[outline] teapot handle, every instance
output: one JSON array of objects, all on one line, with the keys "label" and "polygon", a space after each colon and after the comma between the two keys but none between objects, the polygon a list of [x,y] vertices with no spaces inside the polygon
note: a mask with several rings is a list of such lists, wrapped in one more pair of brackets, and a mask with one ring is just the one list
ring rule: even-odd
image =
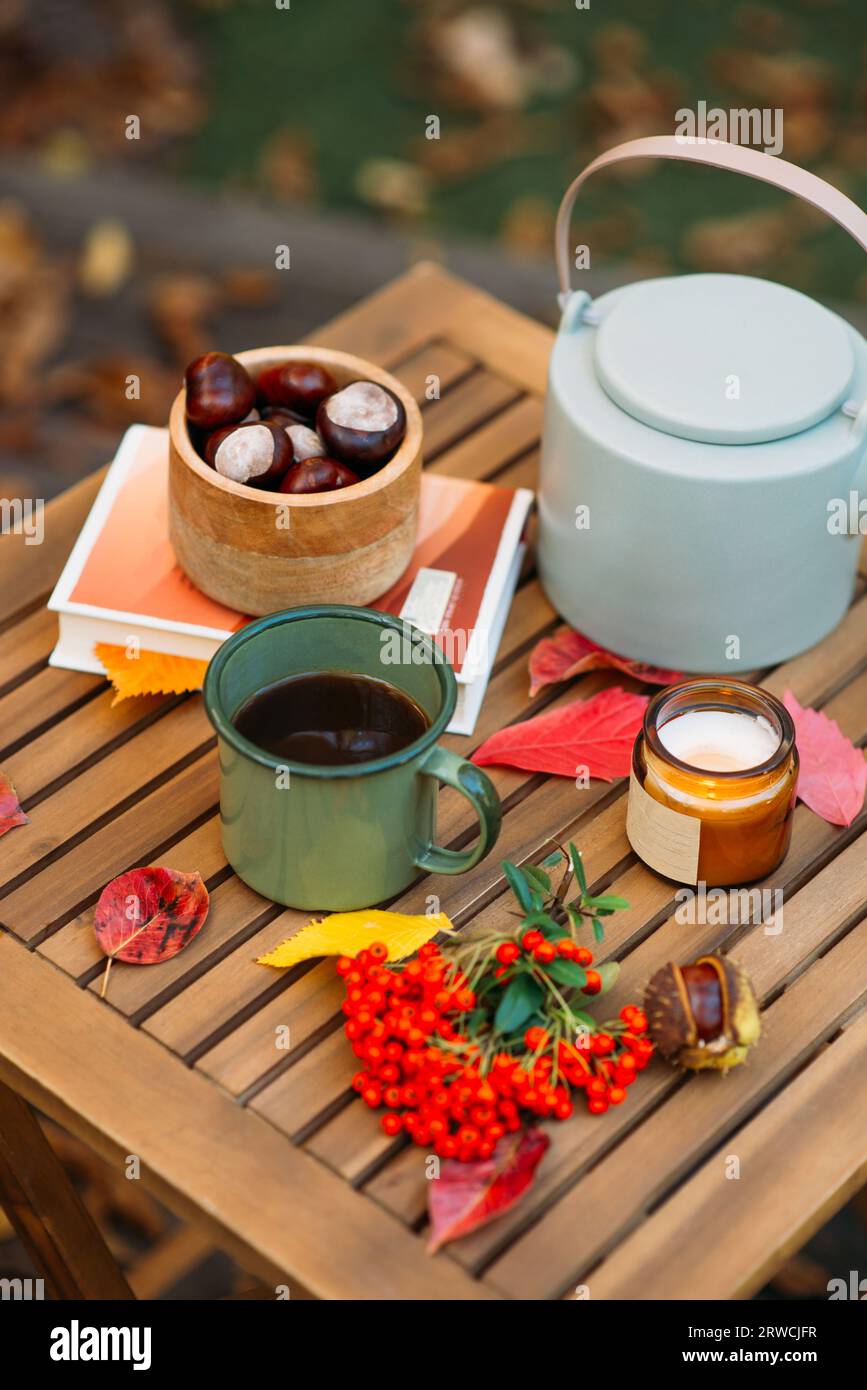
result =
[{"label": "teapot handle", "polygon": [[688,160],[739,172],[790,192],[825,212],[848,232],[867,251],[867,215],[855,202],[816,175],[778,157],[728,142],[669,135],[638,138],[616,146],[598,156],[579,174],[566,191],[560,205],[555,228],[555,251],[560,287],[559,305],[564,309],[571,292],[571,263],[568,241],[572,209],[579,190],[588,177],[597,170],[622,161],[645,158],[658,158]]}]

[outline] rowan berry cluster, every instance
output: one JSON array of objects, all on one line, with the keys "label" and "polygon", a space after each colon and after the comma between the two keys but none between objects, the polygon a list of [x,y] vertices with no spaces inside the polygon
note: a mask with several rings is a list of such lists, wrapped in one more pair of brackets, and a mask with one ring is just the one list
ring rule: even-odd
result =
[{"label": "rowan berry cluster", "polygon": [[[414,961],[387,965],[387,946],[376,942],[355,957],[340,957],[336,969],[346,982],[345,1033],[362,1066],[351,1083],[369,1107],[385,1109],[381,1122],[387,1135],[406,1134],[441,1157],[468,1160],[489,1158],[500,1138],[521,1128],[524,1115],[565,1119],[573,1112],[572,1090],[583,1090],[589,1112],[599,1115],[625,1099],[626,1090],[653,1055],[645,1017],[634,1005],[623,1009],[617,1022],[597,1031],[583,1029],[567,1039],[561,1029],[533,1025],[508,1036],[497,1035],[491,1023],[497,1005],[490,988],[477,995],[466,974],[433,943],[424,944]],[[491,970],[475,980],[492,978],[496,996],[513,977],[516,965],[532,960],[534,970],[557,958],[589,967],[593,954],[568,938],[552,943],[539,932],[528,931],[518,940],[502,940],[490,956]],[[587,968],[587,995],[602,988],[599,973]]]}]

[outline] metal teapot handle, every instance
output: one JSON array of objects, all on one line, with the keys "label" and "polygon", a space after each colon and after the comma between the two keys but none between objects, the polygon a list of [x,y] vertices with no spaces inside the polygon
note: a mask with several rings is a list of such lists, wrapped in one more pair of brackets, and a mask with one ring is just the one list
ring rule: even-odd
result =
[{"label": "metal teapot handle", "polygon": [[663,135],[640,138],[626,142],[600,154],[577,176],[564,195],[559,208],[555,231],[555,250],[560,288],[560,304],[563,308],[571,292],[571,261],[568,242],[572,209],[579,190],[589,176],[597,170],[622,161],[646,158],[660,158],[691,161],[739,172],[791,192],[824,212],[849,232],[862,248],[867,249],[867,214],[851,199],[817,176],[788,161],[750,148],[722,141]]}]

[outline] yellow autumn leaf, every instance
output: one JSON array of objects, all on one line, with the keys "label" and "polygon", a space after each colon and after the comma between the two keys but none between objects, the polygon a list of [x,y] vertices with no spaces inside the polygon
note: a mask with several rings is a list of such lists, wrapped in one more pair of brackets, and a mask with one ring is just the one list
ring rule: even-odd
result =
[{"label": "yellow autumn leaf", "polygon": [[108,677],[116,692],[113,705],[124,699],[137,695],[182,693],[202,688],[207,661],[141,650],[135,657],[128,656],[124,647],[98,642],[94,647],[94,653],[105,669]]},{"label": "yellow autumn leaf", "polygon": [[354,956],[377,940],[388,946],[388,961],[396,961],[411,955],[440,931],[450,932],[455,929],[445,913],[413,915],[375,909],[346,912],[336,912],[322,920],[313,920],[298,932],[258,959],[259,964],[284,968],[310,958],[331,955]]}]

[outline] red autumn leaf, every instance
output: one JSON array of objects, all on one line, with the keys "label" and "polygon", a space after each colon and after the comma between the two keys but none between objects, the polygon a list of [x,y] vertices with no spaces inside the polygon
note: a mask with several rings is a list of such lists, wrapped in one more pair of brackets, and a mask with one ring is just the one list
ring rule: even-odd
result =
[{"label": "red autumn leaf", "polygon": [[98,943],[109,959],[102,990],[104,994],[111,962],[116,958],[129,963],[147,965],[166,961],[183,949],[201,929],[207,917],[209,902],[207,890],[199,873],[188,874],[161,867],[150,867],[131,871],[116,878],[103,889],[95,910],[94,927]]},{"label": "red autumn leaf", "polygon": [[853,745],[840,730],[836,722],[820,711],[802,707],[790,691],[785,691],[784,703],[795,723],[797,748],[800,762],[797,796],[815,813],[832,824],[848,826],[862,810],[867,785],[867,762],[862,751]]},{"label": "red autumn leaf", "polygon": [[626,691],[619,686],[606,688],[587,700],[579,700],[498,731],[482,744],[471,760],[479,765],[503,764],[531,771],[553,773],[574,778],[581,769],[586,769],[589,776],[609,781],[629,774],[634,741],[641,727],[648,697]]},{"label": "red autumn leaf", "polygon": [[678,683],[684,679],[683,673],[617,655],[605,649],[567,625],[562,625],[552,636],[540,639],[531,653],[529,665],[531,682],[530,691],[531,698],[546,685],[565,681],[580,673],[599,668],[615,668],[643,682],[662,686]]},{"label": "red autumn leaf", "polygon": [[29,823],[29,819],[21,809],[16,793],[11,783],[0,770],[0,836],[16,827]]},{"label": "red autumn leaf", "polygon": [[470,1233],[501,1215],[514,1205],[533,1182],[536,1169],[551,1140],[539,1128],[507,1135],[498,1142],[490,1158],[471,1162],[448,1160],[443,1162],[439,1178],[429,1183],[428,1198],[431,1232],[427,1247],[428,1253],[434,1253],[444,1245]]}]

